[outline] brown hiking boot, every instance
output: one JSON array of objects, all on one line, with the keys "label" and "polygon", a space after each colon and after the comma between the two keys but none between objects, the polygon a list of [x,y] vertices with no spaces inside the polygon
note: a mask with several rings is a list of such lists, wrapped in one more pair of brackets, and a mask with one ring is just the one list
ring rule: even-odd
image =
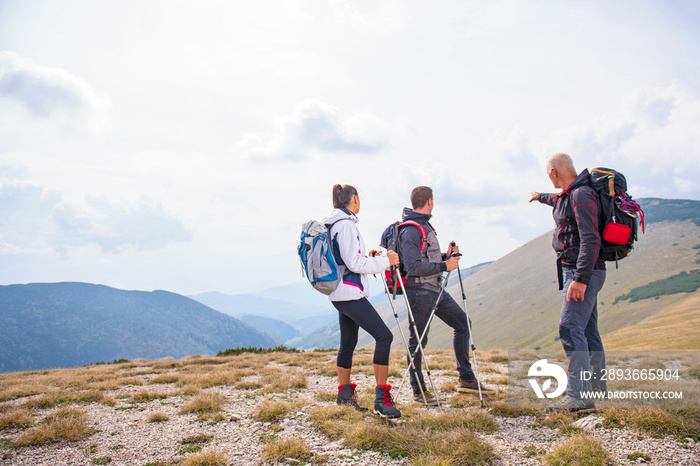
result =
[{"label": "brown hiking boot", "polygon": [[595,403],[591,400],[584,400],[571,397],[567,395],[560,403],[552,405],[546,406],[546,411],[551,412],[563,411],[566,412],[574,412],[578,411],[585,410],[595,409]]},{"label": "brown hiking boot", "polygon": [[479,384],[476,379],[469,380],[460,378],[458,381],[458,385],[456,389],[458,392],[469,393],[479,393],[479,386],[482,394],[494,394],[497,392],[495,390],[486,388],[485,386]]},{"label": "brown hiking boot", "polygon": [[427,406],[434,406],[438,404],[437,398],[429,390],[425,390],[423,393],[417,392],[419,393],[414,393],[414,401],[423,404]]}]

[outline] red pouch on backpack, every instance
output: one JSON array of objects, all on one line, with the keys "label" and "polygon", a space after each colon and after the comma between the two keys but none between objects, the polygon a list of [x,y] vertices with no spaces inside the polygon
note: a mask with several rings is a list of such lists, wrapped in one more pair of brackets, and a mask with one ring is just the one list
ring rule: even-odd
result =
[{"label": "red pouch on backpack", "polygon": [[627,244],[630,238],[632,232],[631,228],[626,225],[617,223],[609,223],[605,225],[603,233],[603,239],[608,242],[617,245],[622,245]]}]

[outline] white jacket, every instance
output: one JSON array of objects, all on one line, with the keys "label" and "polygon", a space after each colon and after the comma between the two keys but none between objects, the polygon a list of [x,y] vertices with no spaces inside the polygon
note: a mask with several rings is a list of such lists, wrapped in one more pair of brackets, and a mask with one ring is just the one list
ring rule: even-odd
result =
[{"label": "white jacket", "polygon": [[359,220],[354,214],[344,209],[334,209],[328,217],[323,220],[326,225],[346,217],[349,221],[345,220],[339,221],[330,228],[330,237],[335,257],[339,256],[346,268],[344,272],[343,279],[335,290],[329,296],[330,301],[345,301],[362,299],[364,297],[369,297],[367,274],[373,274],[382,272],[390,266],[388,256],[368,257],[364,242],[356,225]]}]

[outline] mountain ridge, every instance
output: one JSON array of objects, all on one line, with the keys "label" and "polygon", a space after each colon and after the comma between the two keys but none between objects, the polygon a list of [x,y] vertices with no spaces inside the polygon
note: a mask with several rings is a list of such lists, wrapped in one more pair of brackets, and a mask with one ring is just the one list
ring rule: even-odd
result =
[{"label": "mountain ridge", "polygon": [[215,354],[230,347],[250,346],[263,347],[275,347],[275,341],[240,321],[178,294],[161,290],[148,292],[121,290],[104,285],[75,282],[59,282],[0,286],[0,327],[4,328],[0,336],[0,372],[75,366],[117,359],[180,357],[196,354]]}]

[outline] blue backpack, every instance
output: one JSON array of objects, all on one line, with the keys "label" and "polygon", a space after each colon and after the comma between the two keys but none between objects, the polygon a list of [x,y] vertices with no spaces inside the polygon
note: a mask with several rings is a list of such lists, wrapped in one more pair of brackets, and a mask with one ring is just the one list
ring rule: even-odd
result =
[{"label": "blue backpack", "polygon": [[302,268],[302,276],[305,274],[313,288],[328,296],[335,290],[342,279],[344,266],[338,265],[332,251],[330,232],[331,227],[336,223],[349,218],[342,218],[328,225],[314,220],[310,220],[303,224],[298,251]]}]

